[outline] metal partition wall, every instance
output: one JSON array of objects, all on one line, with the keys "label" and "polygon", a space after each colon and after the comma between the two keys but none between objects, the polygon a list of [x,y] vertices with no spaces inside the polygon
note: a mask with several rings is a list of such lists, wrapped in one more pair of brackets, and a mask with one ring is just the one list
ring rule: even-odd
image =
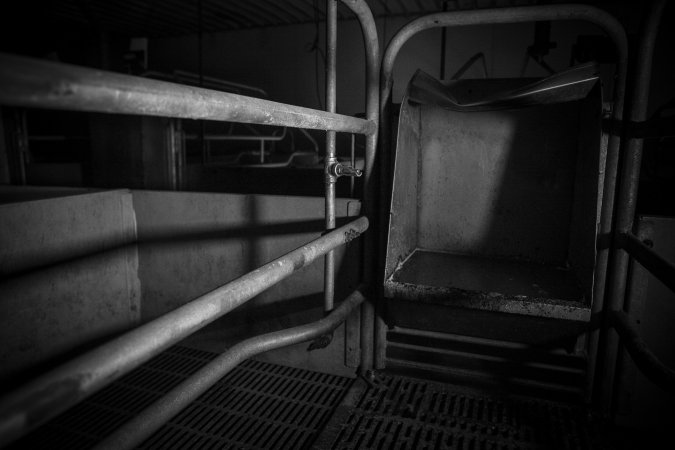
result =
[{"label": "metal partition wall", "polygon": [[[50,371],[0,399],[0,446],[6,445],[120,377],[164,350],[324,255],[356,238],[367,230],[375,209],[372,176],[378,132],[378,79],[380,55],[375,23],[371,12],[364,0],[342,0],[358,17],[364,36],[367,77],[366,120],[335,113],[335,48],[337,0],[327,0],[328,61],[327,75],[328,111],[322,111],[212,90],[4,54],[0,54],[0,104],[11,106],[213,120],[274,125],[327,131],[327,144],[332,148],[326,159],[326,216],[327,234],[263,266]],[[155,404],[102,445],[115,448],[125,448],[141,442],[144,436],[160,426],[241,361],[260,352],[312,339],[335,328],[359,305],[364,304],[363,312],[372,318],[372,306],[361,293],[367,288],[361,287],[333,310],[334,269],[328,256],[324,282],[327,316],[320,321],[247,340],[230,349],[205,368]],[[335,180],[350,170],[334,161],[335,131],[366,135],[366,148],[364,178],[364,206],[367,215],[335,230]],[[361,366],[370,367],[372,355],[372,326],[363,322],[364,349]],[[372,239],[367,238],[364,247],[364,280],[369,281],[368,262],[373,259]]]}]

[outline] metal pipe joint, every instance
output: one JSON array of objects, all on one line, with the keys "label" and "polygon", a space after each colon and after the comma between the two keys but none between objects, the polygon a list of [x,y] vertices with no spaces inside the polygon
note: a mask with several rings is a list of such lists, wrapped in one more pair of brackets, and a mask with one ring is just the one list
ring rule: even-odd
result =
[{"label": "metal pipe joint", "polygon": [[363,173],[362,170],[356,168],[351,165],[341,163],[336,161],[328,165],[327,171],[329,176],[337,178],[341,176],[357,177],[361,177]]}]

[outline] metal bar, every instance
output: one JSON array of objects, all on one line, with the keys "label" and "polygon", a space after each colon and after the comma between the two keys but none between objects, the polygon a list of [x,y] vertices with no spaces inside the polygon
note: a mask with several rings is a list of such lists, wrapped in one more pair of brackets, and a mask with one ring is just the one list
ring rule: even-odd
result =
[{"label": "metal bar", "polygon": [[[664,0],[655,0],[650,6],[648,15],[642,25],[636,60],[632,67],[634,71],[631,88],[628,115],[629,122],[643,122],[646,117],[652,68],[653,52],[661,17],[666,3]],[[635,213],[641,162],[643,139],[636,137],[629,137],[623,152],[620,181],[616,187],[616,204],[614,228],[608,227],[606,231],[607,235],[612,232],[616,240],[628,241],[628,245],[633,243],[628,234],[632,232]],[[609,249],[608,265],[606,303],[603,310],[608,311],[623,310],[629,257],[624,249]],[[600,339],[604,339],[601,366],[603,373],[598,379],[600,391],[599,399],[604,412],[609,412],[613,407],[613,393],[617,354],[619,344],[617,335],[607,328],[608,324],[604,324]],[[633,246],[640,256],[644,256],[645,252],[640,252],[640,246]]]},{"label": "metal bar", "polygon": [[[337,0],[326,0],[327,21],[326,34],[326,112],[336,113],[336,86],[337,82],[336,71],[337,29]],[[337,176],[333,174],[331,168],[337,163],[336,152],[336,131],[326,131],[326,154],[324,160],[325,203],[325,225],[327,232],[335,228],[335,209]],[[324,264],[324,309],[327,313],[333,309],[335,286],[335,253],[331,251],[326,254]]]},{"label": "metal bar", "polygon": [[[628,54],[628,46],[625,31],[618,20],[603,10],[587,5],[542,5],[468,11],[461,11],[431,14],[412,21],[401,29],[391,40],[383,56],[381,79],[380,115],[382,119],[379,128],[382,152],[381,166],[390,173],[390,162],[389,158],[391,151],[390,132],[391,99],[393,80],[393,67],[397,56],[402,46],[411,37],[421,31],[436,27],[516,23],[539,21],[580,20],[592,23],[601,28],[614,43],[618,56],[612,115],[613,121],[618,124],[622,122]],[[601,216],[600,235],[610,235],[612,228],[614,202],[619,155],[620,135],[616,133],[610,136],[607,152]],[[596,313],[602,311],[608,259],[608,249],[599,249],[596,259],[596,271],[592,311]],[[588,385],[592,387],[595,369],[594,362],[598,346],[598,332],[593,332],[590,339],[589,356]],[[389,186],[389,178],[380,183],[384,186]]]},{"label": "metal bar", "polygon": [[629,317],[625,312],[616,310],[610,312],[609,316],[610,322],[621,338],[621,342],[641,372],[649,379],[663,389],[671,393],[675,393],[675,370],[667,367],[651,352],[631,322]]},{"label": "metal bar", "polygon": [[[364,253],[363,266],[365,283],[371,286],[376,286],[376,290],[382,290],[383,280],[378,279],[382,271],[377,267],[381,264],[378,260],[378,240],[384,236],[381,224],[386,223],[381,216],[386,212],[378,207],[378,195],[381,196],[385,189],[381,185],[374,170],[377,159],[378,132],[366,134],[363,182],[363,208],[375,232],[366,234],[364,242]],[[357,16],[363,33],[366,58],[366,119],[379,125],[380,121],[379,77],[381,60],[379,43],[375,21],[372,13],[365,0],[341,0]],[[362,372],[368,371],[373,365],[374,327],[383,328],[384,322],[380,316],[375,317],[375,305],[371,299],[363,304],[361,325],[362,335],[361,343],[362,347]],[[381,295],[377,294],[375,299],[378,303],[378,311],[381,311]]]},{"label": "metal bar", "polygon": [[[355,136],[352,132],[351,136],[350,155],[350,163],[352,167],[356,167],[355,160]],[[354,198],[355,181],[355,177],[349,177],[350,179],[350,197]]]},{"label": "metal bar", "polygon": [[96,450],[110,449],[118,450],[135,448],[142,443],[174,416],[205,392],[214,384],[243,361],[255,355],[275,349],[308,341],[332,331],[344,321],[356,307],[364,301],[364,296],[358,288],[327,316],[315,322],[250,338],[235,345],[202,368],[119,428],[95,447]]},{"label": "metal bar", "polygon": [[619,234],[618,239],[619,247],[627,252],[629,256],[635,259],[665,285],[670,289],[675,292],[675,265],[658,254],[646,245],[631,232]]},{"label": "metal bar", "polygon": [[252,123],[370,134],[376,132],[377,125],[371,121],[261,99],[178,84],[29,58],[0,54],[0,104],[50,109],[88,111],[108,113],[130,114]]},{"label": "metal bar", "polygon": [[[636,260],[631,258],[628,277],[629,279],[623,309],[639,334],[645,329],[641,324],[644,315],[649,279],[649,271]],[[629,414],[632,409],[637,379],[638,369],[625,349],[621,348],[617,355],[616,386],[613,396],[615,409],[618,414]],[[636,224],[636,236],[640,241],[644,242],[653,238],[653,222],[646,220],[638,220]]]},{"label": "metal bar", "polygon": [[0,399],[0,447],[4,446],[110,383],[182,339],[232,310],[268,288],[309,264],[330,250],[349,242],[364,232],[368,227],[368,218],[362,217],[291,252],[176,309],[117,338],[41,376],[19,389]]}]

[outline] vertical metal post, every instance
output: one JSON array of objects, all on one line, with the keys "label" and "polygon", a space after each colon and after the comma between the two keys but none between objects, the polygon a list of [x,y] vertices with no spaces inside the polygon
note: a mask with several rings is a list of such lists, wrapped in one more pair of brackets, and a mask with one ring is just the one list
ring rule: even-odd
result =
[{"label": "vertical metal post", "polygon": [[[352,133],[351,136],[350,160],[351,167],[356,167],[355,162],[355,134]],[[350,197],[354,198],[355,184],[355,177],[350,177]]]},{"label": "vertical metal post", "polygon": [[[621,166],[621,174],[617,191],[615,226],[613,232],[613,243],[610,252],[606,300],[604,307],[606,320],[603,327],[604,337],[602,364],[603,371],[600,388],[600,401],[605,413],[611,413],[614,407],[613,395],[615,387],[615,376],[617,356],[619,344],[619,335],[610,327],[608,316],[612,311],[623,310],[629,259],[627,252],[616,245],[616,237],[632,232],[635,213],[642,155],[643,139],[629,135],[627,141]],[[646,119],[648,96],[651,78],[653,54],[658,29],[666,0],[655,0],[650,6],[648,16],[644,22],[638,47],[637,59],[633,67],[635,72],[632,78],[628,116],[631,123],[641,122]]]},{"label": "vertical metal post", "polygon": [[[362,186],[364,211],[370,221],[372,231],[365,236],[363,266],[365,283],[373,287],[368,299],[362,304],[361,319],[361,372],[365,373],[373,367],[374,346],[376,346],[374,328],[380,321],[376,323],[375,308],[373,293],[378,292],[378,285],[381,290],[380,270],[378,268],[378,240],[382,230],[379,224],[382,220],[379,216],[382,212],[378,206],[378,187],[380,186],[375,169],[377,159],[378,131],[366,134],[364,166]],[[366,57],[366,118],[379,126],[380,122],[380,98],[379,79],[381,60],[380,46],[375,22],[372,12],[364,0],[341,0],[357,16],[363,34]]]},{"label": "vertical metal post", "polygon": [[[440,60],[439,78],[441,81],[445,79],[446,65],[446,57],[447,35],[447,27],[442,27],[441,32]],[[443,7],[442,9],[444,13],[447,11],[447,0],[443,0]]]},{"label": "vertical metal post", "polygon": [[26,114],[25,110],[21,109],[16,111],[15,115],[14,140],[14,147],[16,158],[15,166],[17,170],[17,184],[23,185],[27,184],[27,176],[26,171],[29,160],[29,146],[27,125]]},{"label": "vertical metal post", "polygon": [[167,185],[170,190],[177,190],[177,161],[178,153],[176,147],[178,145],[176,127],[175,125],[176,119],[171,119],[168,121],[165,146],[166,152],[166,163]]},{"label": "vertical metal post", "polygon": [[[337,0],[327,0],[326,7],[327,14],[326,37],[326,111],[336,113],[336,59],[337,37]],[[325,226],[327,231],[335,229],[335,190],[337,178],[329,169],[337,162],[336,153],[336,131],[326,131],[326,148],[324,176],[325,180]],[[324,271],[324,309],[327,313],[333,309],[335,286],[335,256],[333,251],[329,251],[325,256]]]}]

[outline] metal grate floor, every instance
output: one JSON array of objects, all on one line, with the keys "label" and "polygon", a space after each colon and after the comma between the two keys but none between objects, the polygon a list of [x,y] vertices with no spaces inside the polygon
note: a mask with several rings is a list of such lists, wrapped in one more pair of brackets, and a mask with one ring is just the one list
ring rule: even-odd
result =
[{"label": "metal grate floor", "polygon": [[378,374],[370,388],[361,380],[357,381],[317,441],[319,448],[344,449],[462,449],[468,450],[509,449],[584,449],[594,448],[584,408],[536,399],[508,397],[498,397],[477,391],[465,390],[461,387],[396,376]]},{"label": "metal grate floor", "polygon": [[[146,449],[171,448],[222,448],[255,449],[283,448],[296,449],[309,448],[352,382],[347,378],[251,360],[238,366],[145,442],[141,447]],[[17,442],[12,448],[49,449],[84,449],[89,448],[215,357],[214,353],[178,346],[168,350]]]}]

